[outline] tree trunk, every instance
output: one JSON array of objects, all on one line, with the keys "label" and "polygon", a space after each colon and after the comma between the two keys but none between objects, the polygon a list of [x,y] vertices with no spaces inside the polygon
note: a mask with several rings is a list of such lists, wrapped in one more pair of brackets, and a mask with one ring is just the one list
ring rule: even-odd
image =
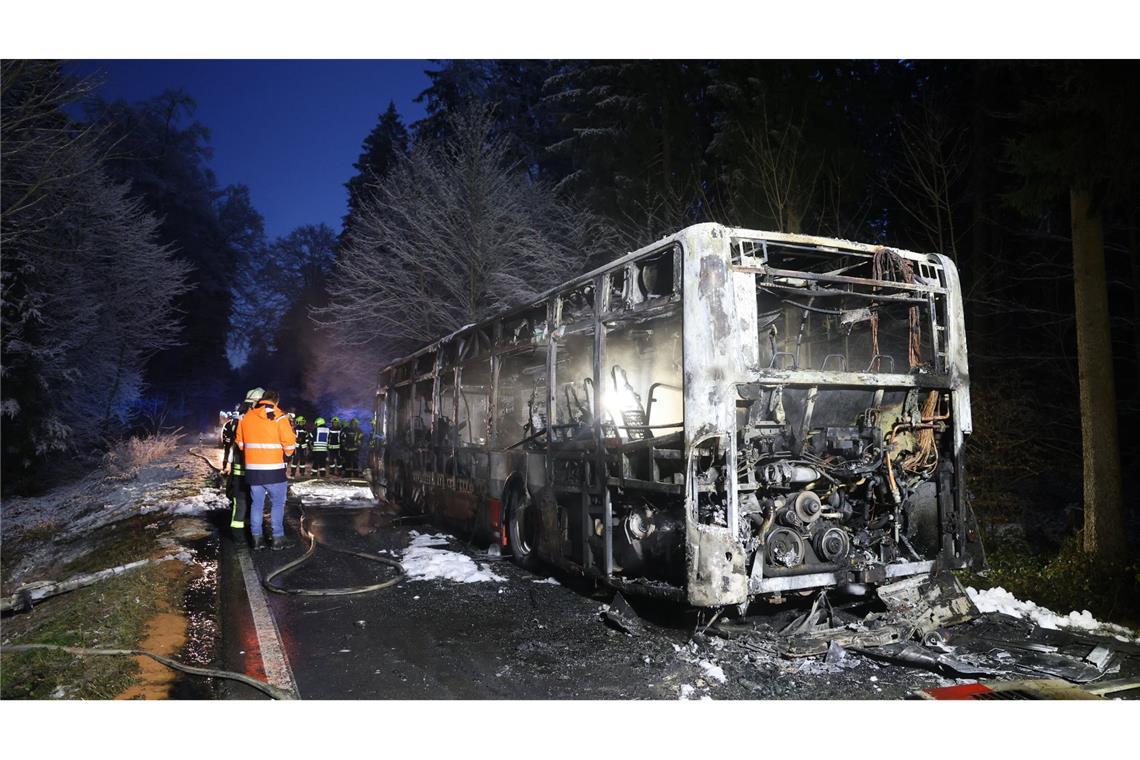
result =
[{"label": "tree trunk", "polygon": [[1075,314],[1077,333],[1084,482],[1084,550],[1101,560],[1123,559],[1127,549],[1124,533],[1116,406],[1108,307],[1102,221],[1099,211],[1092,209],[1090,191],[1074,188],[1070,191],[1075,291]]},{"label": "tree trunk", "polygon": [[1140,401],[1140,240],[1138,240],[1138,227],[1140,227],[1140,217],[1134,209],[1129,234],[1129,252],[1131,268],[1133,291],[1133,310],[1134,314],[1133,327],[1133,345],[1135,352],[1135,376],[1132,397],[1134,401]]}]

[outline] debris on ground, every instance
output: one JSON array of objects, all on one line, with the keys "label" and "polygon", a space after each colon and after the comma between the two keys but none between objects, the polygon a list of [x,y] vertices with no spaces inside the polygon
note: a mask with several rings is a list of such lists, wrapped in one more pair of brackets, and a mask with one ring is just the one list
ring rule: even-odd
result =
[{"label": "debris on ground", "polygon": [[629,635],[639,635],[643,633],[643,627],[637,614],[629,604],[622,594],[617,592],[611,604],[602,609],[602,618],[609,626]]},{"label": "debris on ground", "polygon": [[1028,620],[1043,628],[1056,630],[1068,628],[1111,635],[1123,641],[1140,642],[1133,631],[1125,627],[1096,620],[1088,610],[1070,612],[1066,615],[1060,615],[1031,601],[1022,601],[1000,586],[980,591],[970,587],[966,590],[973,602],[981,612],[996,612]]},{"label": "debris on ground", "polygon": [[[957,681],[984,678],[1059,678],[1074,684],[1086,684],[1126,670],[1131,674],[1140,674],[1140,646],[1119,633],[1128,629],[1106,627],[1081,615],[1069,616],[1078,623],[1066,631],[1039,626],[1042,621],[1055,622],[1035,605],[1020,604],[1016,609],[1034,612],[1020,617],[985,611],[991,599],[1005,599],[1004,594],[980,595],[965,590],[950,573],[910,578],[878,588],[875,598],[835,605],[826,590],[816,594],[806,611],[757,616],[743,623],[722,621],[708,630],[720,643],[720,663],[740,662],[780,674],[803,676],[838,674],[866,663],[924,671]],[[687,648],[679,648],[679,657],[700,664],[695,641]]]}]

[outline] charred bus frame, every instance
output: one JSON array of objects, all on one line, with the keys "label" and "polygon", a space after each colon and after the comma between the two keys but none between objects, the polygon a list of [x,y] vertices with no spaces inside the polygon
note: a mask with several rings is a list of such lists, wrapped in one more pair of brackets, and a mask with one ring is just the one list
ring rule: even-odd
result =
[{"label": "charred bus frame", "polygon": [[949,258],[832,239],[702,225],[690,227],[550,291],[534,302],[460,330],[380,370],[370,465],[376,495],[500,545],[524,566],[539,560],[629,590],[709,607],[747,604],[750,598],[983,564],[981,544],[964,493],[963,443],[971,428],[967,356],[958,273]]}]

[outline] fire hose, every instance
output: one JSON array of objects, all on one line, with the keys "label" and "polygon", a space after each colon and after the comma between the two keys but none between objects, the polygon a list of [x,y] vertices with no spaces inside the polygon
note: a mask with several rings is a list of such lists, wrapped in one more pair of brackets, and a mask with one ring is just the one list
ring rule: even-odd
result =
[{"label": "fire hose", "polygon": [[[365,593],[391,587],[398,583],[406,573],[402,565],[395,560],[340,548],[318,542],[315,534],[305,529],[306,516],[302,510],[301,525],[301,533],[310,540],[309,547],[301,557],[269,573],[261,583],[273,593],[306,596],[333,596]],[[322,545],[327,549],[334,552],[357,557],[396,568],[398,572],[396,577],[379,583],[356,587],[321,589],[292,588],[274,585],[273,580],[292,571],[309,560],[314,554],[318,545]],[[191,455],[201,458],[216,472],[222,472],[195,447],[188,450]]]},{"label": "fire hose", "polygon": [[188,453],[201,459],[207,463],[215,473],[220,473],[223,471],[215,465],[210,459],[203,455],[198,447],[191,447]]},{"label": "fire hose", "polygon": [[240,673],[229,671],[185,665],[164,656],[137,649],[94,649],[48,644],[19,644],[0,647],[0,653],[10,653],[40,650],[59,651],[78,656],[143,656],[148,657],[167,667],[193,675],[221,678],[241,682],[259,690],[276,700],[292,700],[297,698],[295,694]]},{"label": "fire hose", "polygon": [[[393,559],[336,547],[318,541],[314,532],[306,530],[305,523],[307,518],[302,509],[301,522],[301,534],[309,539],[310,543],[308,548],[302,556],[268,573],[262,582],[263,586],[273,593],[304,596],[335,596],[360,594],[380,590],[394,586],[407,574],[401,563]],[[363,586],[320,589],[299,588],[274,585],[273,580],[292,571],[309,560],[315,553],[318,546],[323,546],[330,551],[363,559],[396,568],[397,572],[396,576],[382,582]]]}]

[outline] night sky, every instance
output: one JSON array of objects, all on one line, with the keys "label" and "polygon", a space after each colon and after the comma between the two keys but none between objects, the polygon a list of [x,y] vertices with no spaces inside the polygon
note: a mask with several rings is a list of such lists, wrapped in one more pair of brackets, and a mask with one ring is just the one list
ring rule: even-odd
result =
[{"label": "night sky", "polygon": [[254,205],[264,216],[269,237],[284,235],[299,225],[323,222],[338,230],[347,206],[347,193],[342,184],[354,174],[352,166],[360,154],[361,144],[391,99],[408,125],[424,116],[423,104],[412,102],[430,83],[423,70],[435,66],[428,60],[368,61],[278,61],[121,60],[115,61],[82,61],[69,64],[73,72],[84,74],[102,72],[105,82],[99,94],[106,100],[124,99],[133,103],[172,89],[184,89],[198,104],[196,119],[211,130],[212,164],[220,185],[248,184]]}]

